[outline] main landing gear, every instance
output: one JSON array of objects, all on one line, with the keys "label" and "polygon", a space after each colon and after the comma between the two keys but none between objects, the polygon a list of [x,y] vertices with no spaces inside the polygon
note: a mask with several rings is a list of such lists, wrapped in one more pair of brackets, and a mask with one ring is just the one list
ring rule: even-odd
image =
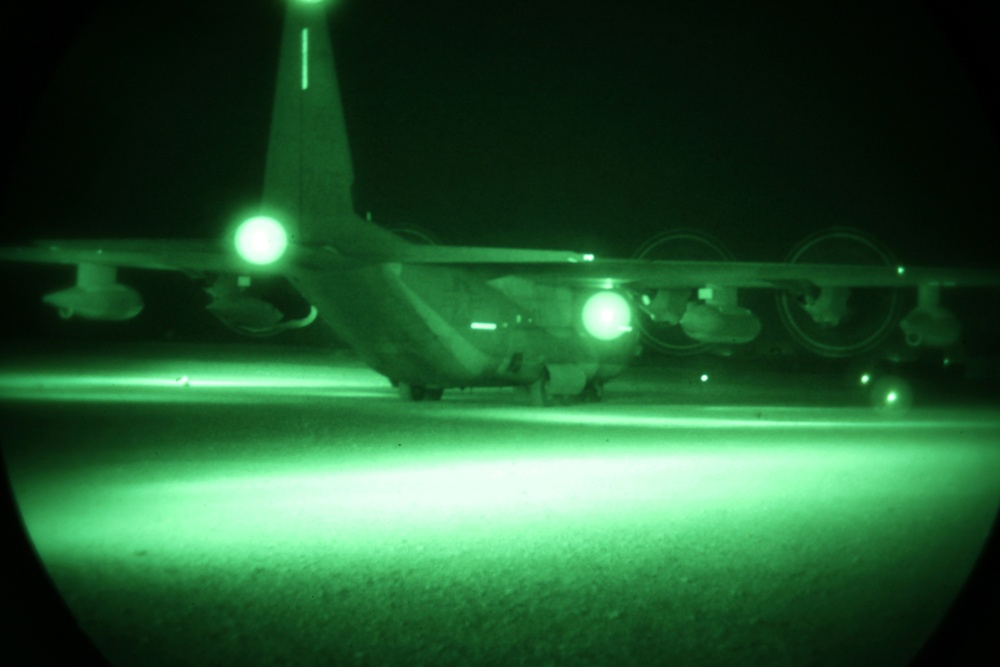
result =
[{"label": "main landing gear", "polygon": [[548,390],[548,380],[541,379],[526,386],[530,404],[539,407],[547,407],[555,405],[564,405],[582,402],[598,402],[603,399],[604,391],[604,385],[603,381],[595,379],[588,380],[582,391],[574,395],[551,394]]},{"label": "main landing gear", "polygon": [[443,389],[428,387],[421,385],[414,385],[403,382],[398,382],[394,383],[398,393],[401,398],[407,401],[437,401],[441,399],[443,394]]}]

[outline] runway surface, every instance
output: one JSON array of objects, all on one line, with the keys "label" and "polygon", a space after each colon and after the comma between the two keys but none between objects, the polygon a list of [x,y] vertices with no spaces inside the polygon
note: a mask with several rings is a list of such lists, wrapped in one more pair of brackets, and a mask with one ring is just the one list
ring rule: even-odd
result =
[{"label": "runway surface", "polygon": [[942,619],[980,554],[1000,503],[1000,417],[989,398],[925,393],[905,415],[874,411],[839,377],[745,369],[714,360],[706,383],[695,363],[633,370],[608,387],[604,402],[538,409],[511,390],[449,391],[441,403],[402,403],[387,382],[344,353],[264,347],[133,346],[74,352],[25,348],[7,357],[0,380],[3,450],[16,500],[36,549],[69,609],[101,652],[115,665],[903,665],[911,661]]}]

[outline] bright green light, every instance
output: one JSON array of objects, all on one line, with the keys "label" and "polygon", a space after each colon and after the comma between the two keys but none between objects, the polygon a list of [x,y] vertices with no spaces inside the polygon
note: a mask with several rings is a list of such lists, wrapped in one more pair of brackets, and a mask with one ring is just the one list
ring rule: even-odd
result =
[{"label": "bright green light", "polygon": [[594,254],[588,253],[587,253],[582,256],[583,261],[593,261],[595,258]]},{"label": "bright green light", "polygon": [[905,273],[905,269],[906,268],[901,265],[897,267],[897,273],[898,275],[902,275]]},{"label": "bright green light", "polygon": [[870,383],[871,379],[871,376],[867,373],[863,373],[860,378],[860,382],[862,385],[866,385]]},{"label": "bright green light", "polygon": [[709,378],[708,374],[703,374],[700,376],[700,380],[703,382],[707,382]]},{"label": "bright green light", "polygon": [[302,90],[306,90],[308,87],[308,29],[303,27],[301,34],[301,86]]},{"label": "bright green light", "polygon": [[[168,362],[131,363],[125,368],[118,359],[103,360],[98,372],[88,367],[77,369],[9,369],[0,375],[0,400],[15,400],[65,402],[160,403],[269,403],[281,400],[299,401],[304,396],[328,395],[377,397],[386,395],[384,378],[360,364],[352,368],[341,367],[334,370],[312,362],[299,365],[266,366],[259,364],[251,368],[227,361],[175,360]],[[199,368],[197,376],[182,372],[177,368],[193,365]]]},{"label": "bright green light", "polygon": [[888,413],[901,414],[909,409],[912,403],[912,391],[907,382],[897,377],[889,376],[880,379],[873,384],[871,392],[872,405],[877,409],[884,410]]},{"label": "bright green light", "polygon": [[591,296],[584,306],[582,315],[584,324],[588,332],[593,336],[601,340],[612,340],[630,330],[631,311],[626,299],[616,292],[598,292]]},{"label": "bright green light", "polygon": [[235,241],[236,247],[239,253],[246,261],[260,265],[271,264],[281,257],[287,246],[287,235],[282,225],[271,217],[259,216],[247,220],[240,224],[236,232]]},{"label": "bright green light", "polygon": [[470,328],[476,330],[485,330],[492,331],[497,329],[497,324],[490,322],[473,322],[470,324]]}]

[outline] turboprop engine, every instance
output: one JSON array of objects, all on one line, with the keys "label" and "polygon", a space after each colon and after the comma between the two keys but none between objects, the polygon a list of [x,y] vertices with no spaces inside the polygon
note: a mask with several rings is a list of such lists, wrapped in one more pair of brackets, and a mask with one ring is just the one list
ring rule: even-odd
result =
[{"label": "turboprop engine", "polygon": [[952,313],[941,306],[939,302],[939,288],[935,286],[921,286],[918,293],[918,305],[899,324],[904,333],[907,344],[914,347],[921,346],[942,348],[952,346],[959,341],[961,334],[961,326],[958,320]]},{"label": "turboprop engine", "polygon": [[712,305],[708,303],[689,302],[686,311],[680,321],[684,333],[696,341],[707,343],[719,343],[742,344],[754,340],[761,331],[761,324],[756,315],[749,310],[735,305]]},{"label": "turboprop engine", "polygon": [[[728,342],[746,338],[752,328],[745,315],[750,312],[740,308],[734,310],[719,304],[698,304],[695,300],[696,294],[694,289],[661,289],[642,296],[639,308],[649,316],[640,320],[643,344],[660,352],[678,356],[696,354],[707,350],[713,343]],[[681,228],[662,232],[644,243],[633,255],[636,259],[689,261],[726,261],[732,259],[732,254],[717,240],[701,231]]]},{"label": "turboprop engine", "polygon": [[[870,350],[884,341],[892,332],[900,314],[900,297],[897,290],[888,288],[852,288],[805,284],[790,287],[777,295],[777,306],[783,324],[796,342],[813,353],[832,358],[853,356]],[[847,228],[832,228],[808,237],[797,245],[787,258],[790,263],[802,264],[897,266],[893,257],[880,243],[864,232]]]},{"label": "turboprop engine", "polygon": [[141,295],[134,289],[116,282],[117,267],[92,264],[79,264],[77,270],[77,284],[73,287],[43,296],[44,302],[57,308],[61,317],[65,319],[75,316],[90,320],[111,321],[118,321],[130,319],[136,316],[142,311],[144,304]]}]

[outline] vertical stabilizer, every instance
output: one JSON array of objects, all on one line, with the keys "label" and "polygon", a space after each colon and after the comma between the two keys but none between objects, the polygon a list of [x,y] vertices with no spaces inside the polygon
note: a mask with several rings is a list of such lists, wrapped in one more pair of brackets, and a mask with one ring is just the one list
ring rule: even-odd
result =
[{"label": "vertical stabilizer", "polygon": [[326,3],[288,0],[279,63],[264,182],[263,209],[284,223],[293,241],[330,243],[343,236],[347,227],[357,227],[351,194],[353,171],[331,45],[326,22]]}]

